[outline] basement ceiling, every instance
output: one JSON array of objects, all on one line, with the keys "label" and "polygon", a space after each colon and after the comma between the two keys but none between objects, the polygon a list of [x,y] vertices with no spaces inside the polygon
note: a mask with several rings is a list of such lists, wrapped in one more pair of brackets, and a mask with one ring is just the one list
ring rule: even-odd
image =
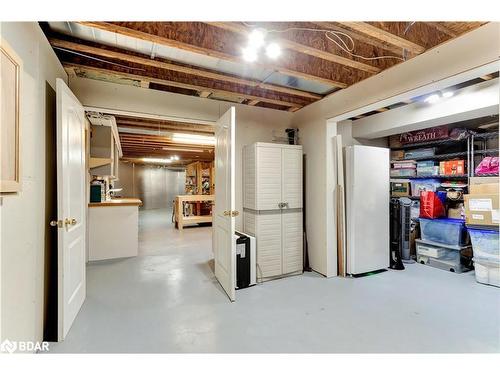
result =
[{"label": "basement ceiling", "polygon": [[[283,22],[266,23],[213,22],[48,22],[41,25],[57,55],[70,75],[183,94],[289,111],[295,111],[314,102],[331,93],[354,84],[484,24],[480,22]],[[255,28],[266,30],[269,39],[279,44],[283,50],[281,56],[275,60],[264,57],[253,63],[243,61],[241,49],[247,44],[248,34]]]},{"label": "basement ceiling", "polygon": [[214,144],[207,144],[191,143],[188,141],[180,141],[173,139],[173,134],[180,134],[184,136],[205,137],[214,135],[214,130],[213,126],[202,124],[163,120],[112,114],[101,113],[100,116],[104,118],[114,117],[116,122],[124,160],[140,163],[144,163],[143,158],[158,158],[165,159],[177,156],[180,160],[175,160],[168,166],[175,167],[184,166],[194,161],[209,161],[214,159]]}]

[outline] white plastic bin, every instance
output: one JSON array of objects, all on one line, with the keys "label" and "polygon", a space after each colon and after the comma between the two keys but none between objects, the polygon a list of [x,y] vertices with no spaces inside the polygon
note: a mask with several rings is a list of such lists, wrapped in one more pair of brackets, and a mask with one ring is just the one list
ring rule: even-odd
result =
[{"label": "white plastic bin", "polygon": [[483,259],[474,257],[475,269],[475,273],[476,281],[483,284],[494,285],[492,286],[500,287],[500,263],[490,259]]}]

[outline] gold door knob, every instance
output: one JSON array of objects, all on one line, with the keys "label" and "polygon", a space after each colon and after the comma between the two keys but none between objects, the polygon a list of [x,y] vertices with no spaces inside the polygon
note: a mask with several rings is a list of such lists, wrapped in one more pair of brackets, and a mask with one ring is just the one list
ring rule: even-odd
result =
[{"label": "gold door knob", "polygon": [[223,214],[225,216],[230,216],[230,211],[224,211]]},{"label": "gold door knob", "polygon": [[63,225],[63,221],[61,220],[53,220],[48,224],[53,227],[57,227],[61,228]]},{"label": "gold door knob", "polygon": [[71,225],[76,225],[77,224],[77,220],[74,218],[72,219],[71,220]]},{"label": "gold door knob", "polygon": [[231,216],[232,214],[232,218],[233,217],[239,216],[239,211],[232,211]]}]

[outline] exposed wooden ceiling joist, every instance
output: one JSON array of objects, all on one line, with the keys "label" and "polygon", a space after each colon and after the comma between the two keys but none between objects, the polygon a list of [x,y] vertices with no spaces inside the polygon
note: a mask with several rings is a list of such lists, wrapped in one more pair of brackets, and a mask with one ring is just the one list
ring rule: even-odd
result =
[{"label": "exposed wooden ceiling joist", "polygon": [[[204,69],[189,67],[139,56],[124,52],[104,48],[100,48],[80,43],[54,38],[49,38],[49,41],[53,47],[65,49],[93,55],[106,58],[114,59],[164,69],[183,73],[198,76],[229,82],[252,87],[257,87],[273,91],[296,95],[317,100],[323,97],[317,94],[307,92],[295,89],[237,77],[225,74],[214,72]],[[212,93],[209,91],[202,91],[203,94],[208,96]]]},{"label": "exposed wooden ceiling joist", "polygon": [[413,53],[418,54],[425,52],[425,47],[422,46],[400,37],[387,31],[374,26],[368,23],[364,22],[344,22],[342,23],[352,29],[376,39],[389,43],[393,45],[409,51]]},{"label": "exposed wooden ceiling joist", "polygon": [[438,22],[427,22],[425,23],[433,27],[439,31],[446,34],[451,37],[453,38],[457,36],[457,33],[445,26]]},{"label": "exposed wooden ceiling joist", "polygon": [[[284,38],[273,39],[280,44],[284,48],[288,49],[325,60],[338,64],[346,66],[374,74],[380,72],[380,68],[364,63],[360,62],[341,56],[322,50]],[[248,35],[251,29],[240,23],[228,22],[207,22],[207,24],[242,35]]]},{"label": "exposed wooden ceiling joist", "polygon": [[208,98],[211,94],[212,96],[212,92],[210,91],[203,91],[201,92],[200,92],[199,96],[203,98]]},{"label": "exposed wooden ceiling joist", "polygon": [[[153,28],[162,28],[161,23],[155,22],[151,22],[148,24],[155,24],[154,27],[147,27],[142,22],[126,23],[134,27],[128,27],[112,22],[80,22],[81,24],[92,27],[132,37],[157,43],[163,45],[220,59],[233,62],[240,63],[244,62],[241,57],[210,48],[207,48],[158,35],[150,30]],[[288,67],[263,63],[254,63],[255,66],[271,69],[277,72],[290,76],[309,80],[333,86],[339,88],[344,88],[348,86],[347,82],[342,82],[338,79],[328,78],[306,70],[311,68],[308,66],[302,66],[300,70]]]},{"label": "exposed wooden ceiling joist", "polygon": [[[66,68],[75,68],[80,71],[88,71],[114,76],[117,78],[126,78],[140,81],[144,81],[146,80],[153,83],[189,89],[197,91],[201,91],[206,90],[206,87],[162,79],[154,77],[129,73],[106,68],[97,68],[93,66],[63,62],[63,66]],[[295,107],[300,108],[302,105],[282,100],[270,99],[270,98],[219,89],[211,89],[214,94],[228,95],[229,96],[244,98],[250,100],[258,100],[264,102],[281,105],[289,107]]]},{"label": "exposed wooden ceiling joist", "polygon": [[252,100],[247,103],[247,104],[251,106],[254,106],[260,102],[259,100]]},{"label": "exposed wooden ceiling joist", "polygon": [[157,120],[140,118],[127,116],[115,115],[116,122],[118,127],[125,127],[150,129],[159,130],[170,130],[185,133],[189,133],[207,135],[214,135],[214,126],[180,122],[165,120]]},{"label": "exposed wooden ceiling joist", "polygon": [[344,28],[342,23],[332,22],[313,22],[311,23],[323,29],[335,31],[347,34],[356,41],[359,41],[380,49],[387,51],[397,56],[402,56],[402,49],[391,44],[377,39],[371,38],[368,36],[345,27]]}]

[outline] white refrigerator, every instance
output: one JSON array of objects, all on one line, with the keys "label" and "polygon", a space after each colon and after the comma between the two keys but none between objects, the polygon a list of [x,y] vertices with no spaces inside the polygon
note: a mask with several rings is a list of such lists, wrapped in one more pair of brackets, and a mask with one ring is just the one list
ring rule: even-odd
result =
[{"label": "white refrigerator", "polygon": [[348,274],[357,275],[389,267],[389,251],[390,243],[389,234],[390,174],[389,149],[369,146],[355,145],[346,147],[346,224],[347,233],[346,270]]}]

